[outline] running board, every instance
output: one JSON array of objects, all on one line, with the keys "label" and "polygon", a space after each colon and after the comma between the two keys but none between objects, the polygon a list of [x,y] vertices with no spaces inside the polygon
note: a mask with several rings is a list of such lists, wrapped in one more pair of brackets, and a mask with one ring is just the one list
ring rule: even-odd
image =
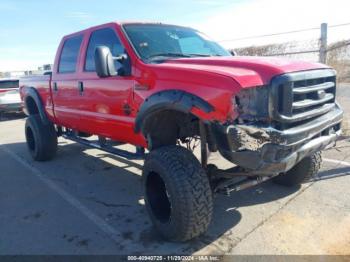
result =
[{"label": "running board", "polygon": [[88,147],[95,148],[115,155],[131,160],[142,160],[144,159],[146,155],[143,147],[136,147],[136,151],[135,153],[120,149],[104,144],[101,144],[94,141],[90,141],[86,139],[79,137],[74,134],[70,132],[69,133],[67,132],[68,133],[63,133],[62,136],[63,137],[69,140],[79,143]]}]

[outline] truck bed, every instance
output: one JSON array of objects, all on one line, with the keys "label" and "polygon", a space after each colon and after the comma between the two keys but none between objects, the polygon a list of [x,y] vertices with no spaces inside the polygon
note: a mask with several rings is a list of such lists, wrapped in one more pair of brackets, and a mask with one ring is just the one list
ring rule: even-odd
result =
[{"label": "truck bed", "polygon": [[25,96],[26,92],[29,92],[30,88],[35,88],[35,89],[39,94],[44,105],[47,114],[50,119],[54,118],[53,106],[51,92],[51,75],[37,75],[33,76],[28,76],[20,78],[19,85],[20,93],[22,101],[24,96]]}]

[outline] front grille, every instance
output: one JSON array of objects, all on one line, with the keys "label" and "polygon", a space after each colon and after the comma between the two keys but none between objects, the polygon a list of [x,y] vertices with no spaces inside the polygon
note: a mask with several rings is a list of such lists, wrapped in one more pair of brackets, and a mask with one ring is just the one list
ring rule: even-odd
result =
[{"label": "front grille", "polygon": [[314,70],[285,74],[274,78],[271,82],[270,102],[269,111],[271,117],[281,128],[295,126],[315,118],[328,112],[335,107],[336,76],[334,70],[324,69],[326,70]]}]

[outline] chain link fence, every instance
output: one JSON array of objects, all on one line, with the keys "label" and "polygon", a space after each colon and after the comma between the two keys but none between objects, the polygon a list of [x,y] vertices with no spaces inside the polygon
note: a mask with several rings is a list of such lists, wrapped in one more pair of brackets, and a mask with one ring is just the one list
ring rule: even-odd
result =
[{"label": "chain link fence", "polygon": [[[261,45],[257,44],[230,49],[239,55],[250,56],[260,56],[283,57],[326,63],[337,70],[338,81],[350,83],[350,23],[344,24],[332,25],[328,26],[325,22],[318,28],[312,28],[279,33],[241,38],[224,40],[220,42],[230,42],[230,45],[233,46],[243,40],[254,39],[257,43],[263,38],[271,37],[283,39],[287,35],[292,35],[298,38],[297,34],[304,34],[310,31],[319,31],[319,37],[307,39],[290,41]],[[336,29],[338,32],[338,39],[342,38],[346,40],[334,41],[330,43],[329,34],[333,34]],[[347,28],[347,32],[339,33],[339,28]]]}]

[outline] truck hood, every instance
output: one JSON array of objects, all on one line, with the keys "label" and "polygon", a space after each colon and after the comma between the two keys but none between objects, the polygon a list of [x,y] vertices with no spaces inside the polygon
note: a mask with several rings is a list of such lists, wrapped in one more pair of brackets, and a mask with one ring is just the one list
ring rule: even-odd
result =
[{"label": "truck hood", "polygon": [[242,88],[265,85],[268,84],[273,77],[279,75],[292,72],[317,69],[330,68],[325,65],[317,63],[308,62],[295,60],[266,57],[243,57],[236,56],[232,57],[208,57],[176,59],[169,60],[159,65],[168,67],[185,68],[189,70],[199,70],[224,75],[232,78],[240,84]]}]

